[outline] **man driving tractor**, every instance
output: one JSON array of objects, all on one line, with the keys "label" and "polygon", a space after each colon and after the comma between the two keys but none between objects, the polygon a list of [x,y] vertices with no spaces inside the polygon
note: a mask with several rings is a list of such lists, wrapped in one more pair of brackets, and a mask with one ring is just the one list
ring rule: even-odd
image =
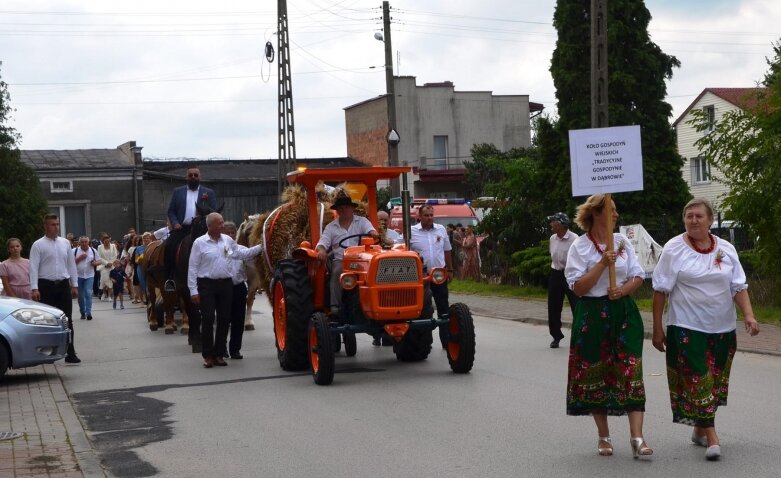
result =
[{"label": "man driving tractor", "polygon": [[[344,190],[340,190],[337,194],[331,209],[337,212],[338,218],[326,226],[316,246],[319,261],[327,262],[329,251],[332,251],[330,274],[330,296],[331,314],[337,315],[341,304],[342,288],[339,279],[343,271],[342,263],[344,251],[339,243],[346,237],[362,234],[378,239],[379,235],[372,224],[367,218],[355,215],[354,211],[358,204],[354,202]],[[359,238],[355,237],[345,241],[342,247],[359,245]]]}]

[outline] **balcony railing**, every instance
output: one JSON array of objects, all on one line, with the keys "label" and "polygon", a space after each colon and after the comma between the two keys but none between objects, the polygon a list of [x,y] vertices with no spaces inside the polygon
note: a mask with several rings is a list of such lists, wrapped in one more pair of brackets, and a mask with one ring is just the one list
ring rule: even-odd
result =
[{"label": "balcony railing", "polygon": [[471,156],[466,157],[433,158],[420,157],[419,169],[429,171],[443,171],[465,169],[465,163],[471,161]]}]

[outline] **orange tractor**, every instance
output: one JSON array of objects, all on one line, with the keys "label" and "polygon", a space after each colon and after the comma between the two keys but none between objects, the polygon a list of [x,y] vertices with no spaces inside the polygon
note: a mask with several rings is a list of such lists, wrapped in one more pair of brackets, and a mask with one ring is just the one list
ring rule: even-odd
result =
[{"label": "orange tractor", "polygon": [[[325,386],[333,381],[335,370],[335,355],[340,349],[343,340],[346,355],[354,356],[357,351],[355,333],[367,333],[375,336],[384,333],[392,338],[394,352],[398,360],[408,362],[426,360],[432,348],[432,331],[440,326],[447,329],[445,346],[450,367],[454,373],[468,373],[474,365],[475,337],[473,320],[468,307],[463,303],[450,304],[449,319],[436,319],[427,282],[440,284],[448,280],[446,268],[425,271],[420,256],[409,248],[409,217],[405,218],[406,244],[383,245],[370,236],[359,237],[360,245],[344,247],[343,270],[340,279],[343,296],[339,315],[329,315],[329,272],[326,264],[318,260],[315,248],[322,231],[323,209],[318,203],[315,189],[318,183],[346,182],[363,184],[360,195],[365,190],[368,218],[378,231],[376,181],[397,178],[411,169],[404,167],[365,167],[359,168],[309,169],[290,172],[287,177],[289,183],[298,183],[305,188],[311,240],[302,242],[291,254],[292,258],[282,260],[273,266],[273,276],[270,286],[275,336],[280,365],[286,370],[300,370],[310,366],[315,383]],[[409,202],[409,193],[405,191],[404,197]],[[353,197],[354,202],[365,199]]]}]

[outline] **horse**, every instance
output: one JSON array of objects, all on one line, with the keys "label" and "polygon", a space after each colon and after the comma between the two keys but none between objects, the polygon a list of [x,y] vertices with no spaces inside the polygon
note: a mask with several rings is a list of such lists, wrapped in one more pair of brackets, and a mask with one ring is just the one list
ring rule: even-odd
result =
[{"label": "horse", "polygon": [[211,208],[205,208],[196,203],[197,216],[192,221],[190,234],[182,239],[178,248],[175,267],[176,276],[176,292],[166,292],[164,285],[166,280],[164,247],[165,241],[156,241],[147,246],[144,263],[147,282],[148,301],[147,312],[150,330],[157,330],[158,325],[157,312],[154,305],[157,300],[156,294],[159,289],[162,297],[165,319],[165,334],[175,333],[176,327],[173,317],[177,301],[183,316],[181,334],[188,334],[188,340],[195,350],[200,342],[200,312],[191,305],[190,294],[187,284],[187,275],[192,242],[207,231],[205,217],[211,212]]},{"label": "horse", "polygon": [[[244,328],[247,331],[255,330],[255,326],[252,317],[252,310],[254,303],[256,294],[262,291],[260,284],[260,275],[254,262],[250,266],[246,261],[243,265],[247,280],[248,294],[247,294],[245,315]],[[246,247],[250,247],[250,233],[259,221],[265,220],[265,215],[257,214],[246,216],[244,220],[238,228],[236,236],[237,243]]]},{"label": "horse", "polygon": [[[164,326],[166,334],[172,334],[178,329],[174,320],[174,312],[176,301],[178,296],[176,292],[166,292],[164,286],[166,278],[164,259],[165,241],[157,240],[146,246],[144,257],[143,268],[146,280],[147,292],[147,312],[148,324],[151,331],[156,331],[161,323],[158,314],[158,291],[162,300],[163,314],[165,318]],[[181,333],[186,333],[189,329],[189,318],[186,311],[186,307],[180,304],[180,309],[183,314]]]}]

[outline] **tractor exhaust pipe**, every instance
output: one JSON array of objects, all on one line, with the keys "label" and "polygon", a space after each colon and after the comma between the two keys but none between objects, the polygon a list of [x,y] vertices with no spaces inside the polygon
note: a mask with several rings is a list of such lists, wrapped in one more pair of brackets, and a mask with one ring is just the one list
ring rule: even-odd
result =
[{"label": "tractor exhaust pipe", "polygon": [[404,242],[406,250],[411,250],[410,246],[411,230],[410,205],[410,196],[408,188],[407,173],[402,173],[402,189],[401,193],[402,205],[403,231]]}]

